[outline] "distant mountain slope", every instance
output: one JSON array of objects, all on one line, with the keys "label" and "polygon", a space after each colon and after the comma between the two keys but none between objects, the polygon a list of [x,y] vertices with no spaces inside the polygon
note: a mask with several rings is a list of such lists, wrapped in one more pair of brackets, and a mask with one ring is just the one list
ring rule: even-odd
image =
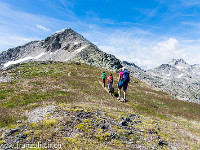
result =
[{"label": "distant mountain slope", "polygon": [[143,79],[143,78],[146,74],[145,75],[145,70],[142,69],[136,65],[136,64],[125,61],[123,61],[122,65],[123,63],[123,67],[127,68],[130,72],[132,76],[141,80]]},{"label": "distant mountain slope", "polygon": [[[36,41],[30,42],[24,45],[9,49],[5,51],[0,54],[0,68],[4,68],[9,66],[13,64],[30,61],[59,61],[64,62],[68,61],[76,56],[76,60],[80,60],[88,64],[97,66],[108,69],[114,70],[118,69],[122,67],[120,60],[118,60],[115,56],[107,54],[108,53],[103,52],[99,49],[93,44],[82,36],[71,29],[67,29],[65,30],[54,34],[41,41]],[[92,57],[90,56],[95,56],[96,58],[90,58]],[[77,54],[81,53],[82,51],[82,54],[78,55]],[[83,56],[85,57],[83,58],[79,58]],[[99,56],[102,58],[97,58]]]},{"label": "distant mountain slope", "polygon": [[136,71],[136,77],[147,83],[152,86],[162,90],[170,94],[175,95],[176,95],[178,99],[186,100],[191,102],[200,103],[200,66],[198,65],[190,65],[187,63],[182,59],[173,59],[172,61],[167,64],[163,64],[153,69],[145,71],[143,70]]}]

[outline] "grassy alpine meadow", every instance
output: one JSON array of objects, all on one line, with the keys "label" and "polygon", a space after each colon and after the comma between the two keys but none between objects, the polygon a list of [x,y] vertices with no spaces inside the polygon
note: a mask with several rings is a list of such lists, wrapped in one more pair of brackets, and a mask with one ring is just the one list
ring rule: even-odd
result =
[{"label": "grassy alpine meadow", "polygon": [[[115,95],[117,95],[117,85],[118,73],[112,72],[96,67],[74,62],[70,63],[52,62],[33,62],[10,67],[3,73],[12,77],[12,81],[0,83],[0,142],[1,148],[12,143],[14,149],[18,140],[22,148],[26,143],[30,143],[34,144],[39,142],[43,143],[60,144],[60,149],[182,149],[200,149],[200,105],[178,100],[173,100],[172,96],[161,91],[157,91],[135,78],[131,78],[127,92],[127,103],[118,102],[117,97],[111,95],[101,86],[101,75],[104,70],[108,76],[112,73],[114,77],[114,81]],[[41,147],[37,149],[46,149]]]}]

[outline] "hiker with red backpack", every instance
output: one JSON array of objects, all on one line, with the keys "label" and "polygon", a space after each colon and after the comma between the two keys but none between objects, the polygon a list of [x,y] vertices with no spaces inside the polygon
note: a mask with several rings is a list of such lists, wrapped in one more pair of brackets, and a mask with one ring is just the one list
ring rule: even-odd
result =
[{"label": "hiker with red backpack", "polygon": [[126,91],[128,86],[128,82],[130,81],[129,71],[125,68],[124,67],[120,73],[119,72],[118,85],[118,93],[119,95],[118,100],[121,100],[121,88],[123,87],[124,94],[124,98],[122,98],[123,102],[126,102]]},{"label": "hiker with red backpack", "polygon": [[111,93],[111,91],[113,83],[113,79],[112,72],[108,78],[108,85],[109,93]]},{"label": "hiker with red backpack", "polygon": [[102,83],[105,89],[105,81],[106,77],[105,70],[102,74]]}]

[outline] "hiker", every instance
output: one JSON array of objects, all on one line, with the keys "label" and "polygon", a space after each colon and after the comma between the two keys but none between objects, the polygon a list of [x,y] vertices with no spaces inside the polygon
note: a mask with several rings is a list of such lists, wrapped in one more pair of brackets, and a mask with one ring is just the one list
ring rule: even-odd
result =
[{"label": "hiker", "polygon": [[105,70],[102,74],[102,83],[105,89],[105,81],[106,77]]},{"label": "hiker", "polygon": [[112,72],[108,78],[108,85],[109,93],[111,93],[111,89],[113,84],[113,79]]},{"label": "hiker", "polygon": [[118,100],[121,100],[121,88],[123,87],[124,94],[124,98],[122,98],[125,103],[126,101],[126,92],[128,85],[129,80],[130,82],[130,78],[128,70],[125,68],[123,68],[119,74],[118,83],[118,93],[119,95]]},{"label": "hiker", "polygon": [[173,94],[173,100],[176,100],[176,94]]}]

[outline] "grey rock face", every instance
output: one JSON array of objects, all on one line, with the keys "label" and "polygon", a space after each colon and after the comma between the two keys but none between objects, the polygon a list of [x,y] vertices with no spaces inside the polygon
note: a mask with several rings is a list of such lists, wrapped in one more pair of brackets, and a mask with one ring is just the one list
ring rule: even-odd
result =
[{"label": "grey rock face", "polygon": [[79,61],[92,65],[100,67],[107,69],[115,70],[121,67],[122,67],[121,62],[116,58],[112,55],[105,53],[99,49],[93,44],[86,39],[81,35],[77,33],[71,29],[67,29],[61,32],[57,33],[56,33],[48,37],[44,40],[40,41],[36,41],[30,42],[22,46],[19,46],[15,48],[8,49],[8,50],[1,53],[0,54],[0,69],[8,67],[14,64],[22,63],[32,61],[59,61],[64,62],[72,60],[72,58],[74,58],[73,60]]},{"label": "grey rock face", "polygon": [[93,65],[99,67],[108,69],[114,71],[118,71],[122,66],[121,61],[114,56],[110,54],[103,52],[95,46],[93,45],[92,45],[88,47],[83,51],[81,51],[81,52],[77,54],[77,56],[70,60],[74,61],[78,61],[83,62],[89,65]]},{"label": "grey rock face", "polygon": [[144,70],[139,67],[133,63],[128,63],[130,62],[123,61],[122,65],[123,63],[123,67],[124,67],[129,70],[132,76],[137,78],[140,79],[142,79],[140,78],[145,75],[141,75],[144,74]]}]

